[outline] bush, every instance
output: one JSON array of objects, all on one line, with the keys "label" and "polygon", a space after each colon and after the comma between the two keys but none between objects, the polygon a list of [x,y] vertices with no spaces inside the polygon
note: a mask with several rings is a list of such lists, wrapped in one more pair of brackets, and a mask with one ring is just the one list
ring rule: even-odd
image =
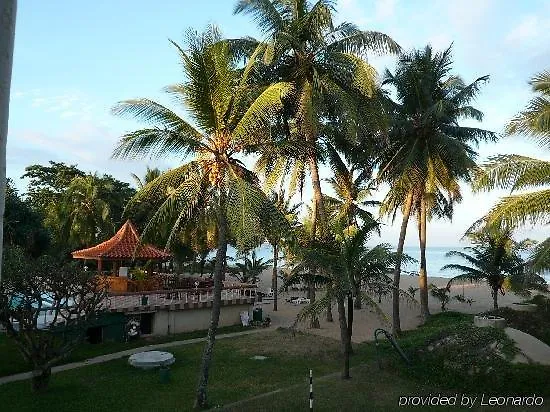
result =
[{"label": "bush", "polygon": [[21,248],[6,248],[2,269],[2,281],[0,285],[0,323],[6,330],[9,337],[13,339],[24,358],[34,370],[32,380],[33,390],[41,390],[47,388],[52,366],[70,354],[72,350],[83,338],[87,328],[99,312],[106,296],[105,290],[91,273],[77,271],[76,265],[63,265],[47,255],[35,260],[25,255]]}]

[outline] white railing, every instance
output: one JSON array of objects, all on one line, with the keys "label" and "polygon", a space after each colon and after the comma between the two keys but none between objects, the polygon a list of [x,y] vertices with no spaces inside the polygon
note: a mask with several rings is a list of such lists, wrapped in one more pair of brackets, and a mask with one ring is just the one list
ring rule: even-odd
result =
[{"label": "white railing", "polygon": [[[179,290],[171,290],[115,293],[110,294],[106,300],[105,307],[108,309],[118,309],[148,306],[163,306],[177,304],[187,304],[208,302],[212,301],[214,296],[213,289],[183,289]],[[242,299],[255,297],[256,293],[256,288],[246,287],[235,287],[231,288],[224,288],[221,292],[221,297],[222,301],[231,301],[237,299]]]}]

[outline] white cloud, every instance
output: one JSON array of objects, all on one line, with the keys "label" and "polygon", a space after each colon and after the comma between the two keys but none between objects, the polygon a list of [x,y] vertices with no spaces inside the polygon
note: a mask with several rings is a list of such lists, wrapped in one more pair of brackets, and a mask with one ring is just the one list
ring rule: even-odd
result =
[{"label": "white cloud", "polygon": [[87,121],[91,120],[93,110],[96,106],[91,103],[89,98],[79,91],[68,91],[58,94],[43,93],[40,89],[34,89],[29,92],[21,91],[16,92],[15,98],[27,99],[31,107],[41,110],[47,113],[58,113],[60,118],[68,118],[72,117],[77,118],[83,121]]},{"label": "white cloud", "polygon": [[384,20],[393,17],[395,13],[396,0],[377,0],[375,4],[375,15],[377,20]]},{"label": "white cloud", "polygon": [[47,99],[43,98],[36,97],[31,100],[31,106],[34,107],[39,107],[43,106]]},{"label": "white cloud", "polygon": [[360,7],[357,0],[339,0],[337,7],[338,13],[337,17],[339,21],[345,21],[352,22],[356,24],[361,27],[367,26],[370,20],[367,17],[364,7]]},{"label": "white cloud", "polygon": [[7,175],[15,181],[21,191],[25,191],[25,181],[18,179],[24,172],[25,167],[32,164],[47,164],[50,160],[72,164],[77,164],[80,169],[86,172],[97,172],[101,174],[111,174],[117,179],[131,183],[130,173],[143,174],[147,165],[165,170],[180,164],[180,161],[171,159],[171,161],[146,159],[142,160],[117,160],[111,159],[112,152],[119,137],[122,133],[110,127],[103,126],[100,122],[86,122],[73,118],[69,118],[65,128],[60,132],[44,131],[35,126],[31,129],[9,130],[7,153]]},{"label": "white cloud", "polygon": [[540,23],[538,17],[534,15],[527,15],[529,16],[524,16],[519,24],[513,28],[507,36],[506,41],[510,43],[520,43],[530,39],[537,36],[539,29],[538,27]]},{"label": "white cloud", "polygon": [[428,43],[432,45],[433,49],[439,51],[444,50],[448,48],[452,42],[452,40],[450,36],[449,36],[445,33],[438,33],[428,39]]},{"label": "white cloud", "polygon": [[376,0],[373,2],[368,2],[360,0],[339,0],[337,7],[339,20],[352,22],[363,28],[370,26],[375,23],[390,19],[395,16],[397,0]]},{"label": "white cloud", "polygon": [[[476,35],[470,31],[477,27],[486,27],[482,20],[483,20],[496,2],[493,0],[463,0],[461,1],[449,1],[447,9],[450,23],[465,33],[466,34]],[[433,12],[429,14],[433,17]]]}]

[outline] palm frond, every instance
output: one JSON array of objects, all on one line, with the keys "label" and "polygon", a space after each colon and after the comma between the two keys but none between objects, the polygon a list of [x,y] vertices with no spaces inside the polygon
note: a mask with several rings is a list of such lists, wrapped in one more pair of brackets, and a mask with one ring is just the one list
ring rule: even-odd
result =
[{"label": "palm frond", "polygon": [[336,51],[346,53],[351,53],[364,56],[369,52],[373,52],[376,54],[381,55],[389,53],[396,54],[400,52],[401,48],[392,38],[385,34],[373,31],[361,31],[356,27],[350,25],[344,28],[340,27],[339,33],[335,37],[325,48],[329,51]]},{"label": "palm frond", "polygon": [[501,222],[506,225],[516,227],[528,221],[534,224],[541,223],[546,224],[550,215],[550,189],[523,194],[508,196],[501,199],[491,210],[487,216],[487,220],[490,225],[496,222]]},{"label": "palm frond", "polygon": [[288,83],[275,83],[262,92],[260,96],[254,100],[244,115],[239,120],[233,131],[233,139],[236,144],[249,145],[261,143],[265,143],[266,138],[269,134],[270,127],[272,122],[283,107],[283,100],[292,90],[292,85]]},{"label": "palm frond", "polygon": [[282,11],[276,7],[276,3],[269,0],[239,0],[235,6],[233,12],[235,14],[249,14],[264,33],[275,32],[282,30],[284,26],[284,22],[280,13]]},{"label": "palm frond", "polygon": [[479,173],[474,185],[474,189],[478,191],[483,189],[488,190],[495,188],[508,188],[513,191],[542,186],[546,185],[550,183],[550,162],[540,160],[528,157],[516,155],[501,155],[490,159],[490,163],[484,166],[483,173]]}]

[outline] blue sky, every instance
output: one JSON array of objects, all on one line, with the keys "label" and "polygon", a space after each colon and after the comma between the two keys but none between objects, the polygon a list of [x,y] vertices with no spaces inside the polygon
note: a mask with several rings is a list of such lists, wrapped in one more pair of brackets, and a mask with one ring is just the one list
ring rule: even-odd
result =
[{"label": "blue sky", "polygon": [[[111,160],[110,155],[119,136],[138,127],[138,123],[113,117],[108,110],[119,100],[138,97],[148,97],[169,105],[175,105],[161,92],[164,86],[181,81],[182,77],[176,54],[168,39],[180,42],[187,28],[203,29],[208,23],[217,23],[226,37],[258,36],[256,29],[246,16],[233,16],[233,0],[176,1],[160,0],[154,3],[139,0],[51,1],[19,1],[16,32],[7,157],[7,175],[15,180],[22,191],[26,183],[19,179],[27,165],[52,160],[78,165],[82,170],[109,173],[122,180],[131,182],[130,173],[141,175],[147,165],[165,168],[178,164],[181,160],[176,158],[159,161],[131,161]],[[422,47],[429,43],[437,49],[444,49],[453,41],[455,71],[467,81],[486,74],[492,76],[475,105],[485,113],[484,121],[475,125],[501,133],[507,120],[523,107],[531,95],[527,81],[533,74],[550,67],[550,2],[542,0],[519,1],[505,0],[422,1],[398,0],[338,0],[338,20],[352,21],[365,30],[376,30],[388,34],[404,48]],[[431,222],[428,229],[428,241],[430,245],[454,246],[471,223],[489,210],[503,192],[473,195],[463,186],[464,200],[457,208],[453,222]],[[516,153],[550,160],[550,155],[524,139],[512,136],[494,144],[480,146],[480,160],[496,154]],[[394,69],[395,57],[373,58],[369,61],[381,72],[386,67]],[[399,224],[391,226],[388,221],[381,240],[396,244]],[[546,237],[547,228],[528,228],[517,234],[538,239]],[[406,244],[418,244],[412,223]]]}]

